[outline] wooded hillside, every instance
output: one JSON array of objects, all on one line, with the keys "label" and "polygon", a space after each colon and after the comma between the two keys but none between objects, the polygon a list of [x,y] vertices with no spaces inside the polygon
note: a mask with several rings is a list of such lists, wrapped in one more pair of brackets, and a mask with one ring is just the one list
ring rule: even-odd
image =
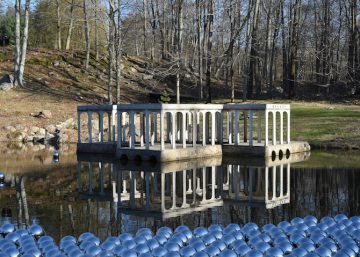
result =
[{"label": "wooded hillside", "polygon": [[[24,3],[16,0],[15,8],[2,4],[0,16],[0,35],[8,37],[10,43],[20,48],[20,43],[25,39],[26,17],[27,11],[29,16],[28,48],[39,48],[56,49],[83,53],[81,65],[86,72],[91,68],[91,58],[100,63],[106,63],[106,80],[109,102],[119,102],[123,84],[122,63],[124,56],[138,56],[146,61],[144,67],[152,77],[160,82],[172,81],[177,103],[184,92],[183,84],[184,80],[190,80],[194,89],[191,94],[198,99],[205,101],[221,98],[232,99],[248,99],[281,97],[290,99],[309,97],[356,97],[360,95],[360,82],[358,8],[358,0],[131,0],[40,0],[32,2],[28,0]],[[16,31],[17,14],[23,15],[19,28],[22,32],[20,38]]]}]

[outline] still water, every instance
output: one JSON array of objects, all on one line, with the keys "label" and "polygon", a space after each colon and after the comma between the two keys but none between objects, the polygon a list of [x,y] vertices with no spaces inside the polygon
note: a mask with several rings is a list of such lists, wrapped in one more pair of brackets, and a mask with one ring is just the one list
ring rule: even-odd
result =
[{"label": "still water", "polygon": [[[360,180],[360,152],[318,152],[314,151],[309,154],[292,155],[281,160],[240,158],[232,159],[221,157],[184,162],[159,164],[153,163],[127,163],[115,161],[108,156],[76,155],[75,145],[63,146],[59,151],[49,147],[28,147],[28,149],[12,150],[5,147],[1,147],[0,169],[5,175],[5,181],[0,188],[1,223],[9,221],[20,226],[30,225],[35,222],[43,226],[46,232],[57,240],[66,235],[72,234],[77,236],[86,231],[91,231],[103,239],[110,235],[117,235],[124,232],[134,233],[141,227],[147,227],[155,230],[161,226],[175,227],[184,224],[192,228],[199,226],[209,226],[215,223],[220,224],[256,222],[259,226],[268,223],[274,223],[310,214],[319,217],[341,213],[351,216],[360,214],[360,188],[357,184]],[[59,162],[53,155],[59,152]]]}]

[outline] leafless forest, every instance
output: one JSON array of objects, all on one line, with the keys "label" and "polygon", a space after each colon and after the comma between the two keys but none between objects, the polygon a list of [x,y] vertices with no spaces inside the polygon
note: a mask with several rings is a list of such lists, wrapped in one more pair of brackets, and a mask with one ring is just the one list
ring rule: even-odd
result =
[{"label": "leafless forest", "polygon": [[[110,102],[118,102],[120,98],[122,57],[131,55],[149,59],[146,68],[164,76],[172,76],[176,84],[177,102],[180,102],[180,90],[183,78],[189,74],[195,78],[193,83],[198,90],[198,98],[208,102],[215,97],[213,91],[214,80],[221,81],[222,97],[233,100],[237,98],[248,99],[281,97],[292,99],[297,97],[298,88],[305,85],[316,92],[317,88],[330,89],[334,86],[342,97],[355,97],[360,94],[359,37],[357,13],[358,13],[358,0],[36,0],[26,0],[24,4],[19,0],[15,0],[15,7],[1,4],[0,33],[9,36],[11,44],[15,44],[15,74],[22,76],[27,43],[32,48],[49,48],[84,51],[84,69],[88,69],[90,57],[108,63],[108,84],[109,92],[117,92],[108,96]],[[17,83],[22,84],[21,78]]]}]

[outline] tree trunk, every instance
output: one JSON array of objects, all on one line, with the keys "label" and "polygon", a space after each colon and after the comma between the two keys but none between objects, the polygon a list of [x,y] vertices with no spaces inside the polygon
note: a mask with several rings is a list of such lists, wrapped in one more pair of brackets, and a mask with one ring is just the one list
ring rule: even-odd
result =
[{"label": "tree trunk", "polygon": [[19,81],[20,73],[20,69],[21,49],[21,35],[20,28],[21,4],[20,0],[16,0],[15,3],[15,44],[14,63],[14,86],[20,85]]},{"label": "tree trunk", "polygon": [[207,15],[208,23],[208,30],[207,51],[207,55],[206,76],[206,84],[208,91],[208,98],[207,102],[211,104],[212,99],[211,76],[212,53],[212,43],[213,31],[214,11],[214,0],[208,0],[208,11]]},{"label": "tree trunk", "polygon": [[196,0],[196,10],[197,30],[197,41],[198,63],[198,67],[199,81],[200,97],[201,101],[203,98],[203,69],[202,50],[201,31],[201,19],[202,21],[200,6],[201,0]]},{"label": "tree trunk", "polygon": [[27,52],[28,36],[29,19],[30,5],[30,0],[26,0],[25,5],[25,15],[23,32],[22,45],[20,56],[21,56],[20,60],[18,77],[17,79],[20,86],[24,87],[23,78]]},{"label": "tree trunk", "polygon": [[115,10],[114,12],[115,7],[113,1],[114,0],[109,0],[109,29],[108,50],[108,101],[111,106],[113,103],[112,91],[113,77],[113,73],[114,53],[114,14]]},{"label": "tree trunk", "polygon": [[144,18],[143,27],[143,54],[146,58],[147,54],[147,46],[146,42],[147,36],[146,37],[147,23],[147,0],[143,0],[143,14]]},{"label": "tree trunk", "polygon": [[94,11],[95,27],[95,59],[98,60],[99,58],[99,33],[98,22],[99,24],[98,18],[99,20],[98,13],[98,0],[93,0],[94,7]]},{"label": "tree trunk", "polygon": [[120,90],[121,74],[121,70],[122,50],[122,46],[121,27],[121,0],[118,0],[118,8],[117,12],[118,18],[117,22],[116,39],[116,103],[119,104],[120,104]]},{"label": "tree trunk", "polygon": [[70,12],[70,21],[67,34],[66,44],[65,49],[68,50],[70,49],[71,38],[73,29],[74,17],[74,9],[75,5],[74,0],[71,1]]},{"label": "tree trunk", "polygon": [[176,83],[176,100],[177,104],[180,104],[180,74],[182,67],[183,67],[181,57],[182,59],[182,44],[183,24],[183,0],[178,0],[178,24],[177,30],[178,34],[177,39],[177,64]]},{"label": "tree trunk", "polygon": [[88,70],[90,57],[90,30],[88,17],[87,6],[87,1],[85,0],[83,0],[83,11],[84,17],[85,35],[85,43],[86,53],[85,66],[85,70]]},{"label": "tree trunk", "polygon": [[60,7],[60,1],[58,0],[56,0],[57,12],[57,48],[60,49],[61,49],[61,24]]}]

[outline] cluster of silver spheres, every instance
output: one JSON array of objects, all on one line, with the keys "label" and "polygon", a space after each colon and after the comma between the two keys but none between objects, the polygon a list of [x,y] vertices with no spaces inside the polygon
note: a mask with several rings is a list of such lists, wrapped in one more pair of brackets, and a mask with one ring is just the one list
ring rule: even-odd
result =
[{"label": "cluster of silver spheres", "polygon": [[112,256],[135,257],[207,257],[211,256],[228,257],[244,256],[249,257],[274,256],[286,256],[329,257],[333,256],[342,257],[353,257],[360,256],[360,216],[350,218],[340,214],[334,217],[325,217],[318,221],[314,216],[307,216],[303,218],[296,217],[290,221],[282,221],[277,226],[273,224],[267,224],[260,228],[255,223],[248,223],[241,227],[237,224],[231,224],[225,227],[218,225],[212,225],[208,228],[200,227],[191,230],[186,226],[180,226],[173,230],[168,227],[160,227],[155,234],[149,228],[142,228],[134,235],[127,233],[116,236],[110,236],[103,242],[91,232],[82,233],[78,238],[67,236],[61,239],[59,244],[55,243],[52,237],[45,235],[42,228],[38,225],[33,225],[27,230],[23,228],[16,230],[13,224],[6,224],[0,227],[0,257],[14,257],[18,256],[33,257],[60,257],[64,256],[77,257],[97,256],[101,257]]}]

